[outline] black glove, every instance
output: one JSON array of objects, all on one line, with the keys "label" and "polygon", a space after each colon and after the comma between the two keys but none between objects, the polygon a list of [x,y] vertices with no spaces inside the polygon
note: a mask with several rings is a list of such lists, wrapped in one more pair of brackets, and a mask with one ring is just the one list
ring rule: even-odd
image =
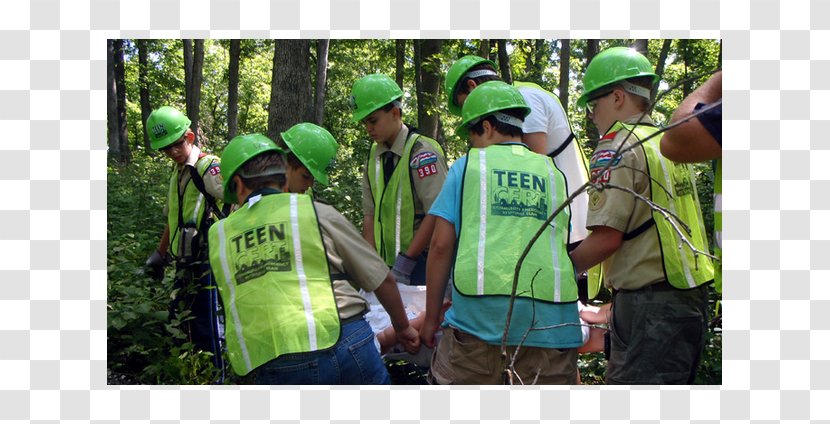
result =
[{"label": "black glove", "polygon": [[144,268],[145,275],[152,278],[157,281],[160,281],[164,275],[164,268],[171,263],[171,259],[169,255],[160,253],[158,250],[154,250],[154,252],[150,255],[145,263]]}]

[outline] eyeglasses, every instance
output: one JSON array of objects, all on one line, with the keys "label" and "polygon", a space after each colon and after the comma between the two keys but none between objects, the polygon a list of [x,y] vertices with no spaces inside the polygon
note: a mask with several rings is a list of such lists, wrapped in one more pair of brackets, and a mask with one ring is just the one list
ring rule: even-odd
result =
[{"label": "eyeglasses", "polygon": [[175,148],[177,148],[181,147],[185,140],[185,135],[183,135],[180,139],[173,143],[161,149],[160,149],[163,153],[167,153],[171,151]]},{"label": "eyeglasses", "polygon": [[598,102],[598,100],[609,95],[613,93],[613,90],[598,95],[593,97],[587,101],[586,106],[587,109],[590,114],[593,114],[596,106]]}]

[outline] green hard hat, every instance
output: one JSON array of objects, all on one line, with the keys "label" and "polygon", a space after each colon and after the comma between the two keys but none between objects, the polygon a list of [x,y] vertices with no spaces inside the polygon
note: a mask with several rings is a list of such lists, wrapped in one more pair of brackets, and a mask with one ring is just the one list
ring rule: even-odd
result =
[{"label": "green hard hat", "polygon": [[224,151],[221,158],[220,171],[223,177],[224,201],[227,203],[237,204],[237,200],[236,193],[230,190],[230,183],[234,175],[238,172],[242,165],[250,159],[265,152],[271,151],[284,152],[271,139],[264,135],[259,133],[254,134],[240,135],[235,137],[229,142]]},{"label": "green hard hat", "polygon": [[598,89],[623,80],[644,76],[652,76],[655,82],[660,78],[653,71],[653,67],[647,58],[640,53],[633,49],[624,47],[614,47],[602,51],[593,58],[587,68],[583,80],[583,93],[576,102],[579,107],[584,108],[588,100]]},{"label": "green hard hat", "polygon": [[462,107],[455,103],[455,92],[459,83],[468,72],[472,68],[481,64],[490,64],[495,69],[497,64],[487,59],[473,55],[467,55],[455,61],[448,71],[444,83],[444,90],[448,98],[448,108],[451,113],[458,116],[462,115]]},{"label": "green hard hat", "polygon": [[357,123],[373,112],[402,97],[403,93],[397,83],[388,76],[383,74],[370,74],[358,80],[353,84],[351,92],[351,104],[353,111],[352,121]]},{"label": "green hard hat", "polygon": [[526,117],[531,111],[518,89],[502,81],[489,81],[477,86],[468,96],[462,108],[462,122],[457,128],[456,133],[462,137],[467,137],[469,133],[469,126],[480,118],[485,117],[495,112],[510,109],[523,109],[525,113],[523,114],[522,118]]},{"label": "green hard hat", "polygon": [[300,123],[281,133],[281,137],[291,151],[302,163],[314,177],[318,181],[324,185],[328,185],[329,181],[327,169],[333,162],[337,153],[338,146],[333,136],[326,129],[311,123]]},{"label": "green hard hat", "polygon": [[190,125],[191,121],[177,109],[167,106],[163,106],[153,111],[147,119],[146,126],[152,149],[158,150],[162,149],[172,144],[182,136]]}]

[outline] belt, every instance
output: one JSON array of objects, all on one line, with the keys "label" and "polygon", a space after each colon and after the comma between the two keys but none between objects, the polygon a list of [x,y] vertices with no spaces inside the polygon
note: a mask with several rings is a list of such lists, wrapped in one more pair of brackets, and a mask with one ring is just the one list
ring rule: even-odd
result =
[{"label": "belt", "polygon": [[341,319],[341,326],[352,323],[357,321],[364,320],[365,312],[366,314],[365,309],[364,311],[351,317],[345,319]]},{"label": "belt", "polygon": [[669,291],[680,290],[670,285],[666,280],[661,280],[650,285],[637,289],[633,290],[625,289],[620,289],[616,291],[631,293],[632,292],[644,291],[648,290],[653,291]]}]

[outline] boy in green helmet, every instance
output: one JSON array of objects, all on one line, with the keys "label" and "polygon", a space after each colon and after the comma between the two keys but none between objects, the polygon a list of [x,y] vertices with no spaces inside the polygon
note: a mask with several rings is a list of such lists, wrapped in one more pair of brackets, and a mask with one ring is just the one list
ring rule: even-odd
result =
[{"label": "boy in green helmet", "polygon": [[[665,216],[635,195],[639,195],[671,213],[682,234],[697,250],[707,252],[707,245],[694,179],[687,166],[674,163],[661,155],[659,148],[660,136],[651,137],[659,130],[645,112],[649,107],[651,87],[657,78],[647,58],[632,49],[617,47],[600,52],[589,64],[584,77],[584,91],[576,104],[587,109],[602,136],[591,159],[591,179],[598,187],[590,191],[587,223],[591,233],[570,255],[578,272],[601,262],[605,284],[613,289],[614,297],[609,322],[610,354],[605,380],[610,384],[689,384],[693,382],[705,340],[707,311],[707,285],[713,280],[713,267],[708,257],[694,254]],[[642,140],[648,140],[618,157],[618,152]]]},{"label": "boy in green helmet", "polygon": [[[433,384],[501,384],[504,380],[500,351],[511,295],[514,270],[525,247],[547,218],[567,197],[565,179],[550,158],[532,151],[522,141],[522,124],[530,109],[517,89],[500,81],[484,82],[468,96],[462,110],[462,122],[457,132],[470,140],[472,147],[467,155],[455,162],[440,193],[429,213],[436,221],[428,264],[426,313],[420,333],[422,343],[429,347],[435,345],[435,330],[441,324],[444,332],[433,356],[429,378]],[[509,356],[519,349],[512,380],[518,384],[573,384],[577,383],[576,348],[583,344],[576,301],[577,289],[573,266],[566,251],[570,210],[566,208],[548,225],[523,262],[506,342]],[[452,274],[452,303],[440,324],[439,317],[451,270]],[[574,324],[536,331],[530,329],[567,324]]]},{"label": "boy in green helmet", "polygon": [[176,299],[172,302],[171,313],[179,311],[182,304],[191,311],[193,319],[185,322],[184,331],[197,348],[213,353],[214,364],[223,369],[220,342],[220,332],[217,314],[218,300],[207,261],[207,229],[215,216],[222,216],[222,179],[218,157],[203,152],[195,143],[195,135],[190,128],[191,121],[175,108],[165,106],[153,111],[148,118],[146,126],[152,147],[162,152],[175,163],[169,184],[168,199],[165,209],[167,222],[158,247],[151,255],[145,264],[148,274],[159,280],[163,277],[163,269],[169,262],[169,255],[175,260],[177,276],[173,286],[178,290]]},{"label": "boy in green helmet", "polygon": [[[552,157],[555,166],[565,175],[570,195],[588,181],[588,162],[579,144],[575,139],[568,117],[557,96],[534,83],[514,81],[512,85],[518,89],[531,111],[523,122],[522,142],[535,152]],[[497,72],[495,63],[479,56],[467,55],[454,62],[448,71],[444,82],[448,108],[452,114],[460,116],[465,100],[476,87],[485,82],[501,80]],[[585,227],[585,217],[587,213],[588,196],[583,193],[576,197],[571,204],[572,215],[569,239],[569,249],[573,249],[588,233]]]},{"label": "boy in green helmet", "polygon": [[380,254],[400,283],[424,285],[426,254],[435,221],[426,214],[442,186],[447,172],[446,157],[436,141],[420,134],[403,123],[401,117],[402,110],[401,101],[403,93],[394,81],[386,75],[372,74],[354,82],[351,93],[353,105],[353,122],[361,122],[374,142],[367,159],[363,182],[363,236]]},{"label": "boy in green helmet", "polygon": [[[222,171],[227,178],[224,185],[225,201],[239,204],[240,210],[210,227],[210,260],[225,307],[229,358],[234,371],[241,376],[254,371],[256,384],[390,384],[389,376],[373,342],[374,336],[364,316],[368,304],[352,285],[374,292],[391,316],[397,339],[408,351],[416,352],[419,346],[417,331],[410,327],[394,280],[385,264],[363,240],[356,228],[331,206],[313,200],[308,195],[284,192],[286,172],[292,174],[299,169],[286,168],[282,152],[270,139],[259,133],[234,137],[223,153]],[[300,167],[316,175],[327,168],[337,145],[328,130],[303,122],[280,134],[294,152],[294,157],[303,163]],[[306,191],[302,184],[294,187],[299,191]]]}]

